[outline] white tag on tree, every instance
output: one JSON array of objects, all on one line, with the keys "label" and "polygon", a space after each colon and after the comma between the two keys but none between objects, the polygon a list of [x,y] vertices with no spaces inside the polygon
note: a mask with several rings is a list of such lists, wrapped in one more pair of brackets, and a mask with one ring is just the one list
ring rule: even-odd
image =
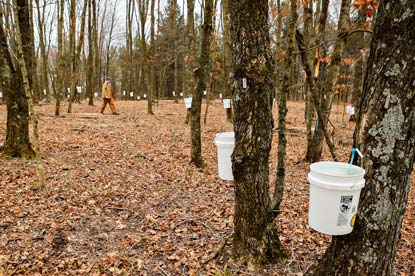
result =
[{"label": "white tag on tree", "polygon": [[346,106],[346,112],[350,115],[354,115],[354,107],[349,105],[350,106]]},{"label": "white tag on tree", "polygon": [[220,99],[222,99],[222,93],[220,93],[219,96]]},{"label": "white tag on tree", "polygon": [[67,88],[68,93],[71,93],[71,89],[69,88]]},{"label": "white tag on tree", "polygon": [[77,87],[77,92],[80,93],[82,92],[82,90],[81,86],[77,86],[76,89]]},{"label": "white tag on tree", "polygon": [[126,95],[126,91],[124,89],[123,94],[124,97]]},{"label": "white tag on tree", "polygon": [[176,95],[174,90],[172,93],[173,97],[174,96]]},{"label": "white tag on tree", "polygon": [[0,98],[4,97],[3,96],[3,93],[1,91],[0,93]]},{"label": "white tag on tree", "polygon": [[142,98],[139,96],[137,96],[137,99],[140,100]]},{"label": "white tag on tree", "polygon": [[207,91],[205,89],[203,92],[203,95],[207,96],[205,95],[207,95]]},{"label": "white tag on tree", "polygon": [[223,101],[223,105],[225,109],[227,109],[231,108],[231,100],[229,99],[224,99]]},{"label": "white tag on tree", "polygon": [[192,104],[192,97],[188,97],[184,99],[184,101],[186,109],[190,109]]},{"label": "white tag on tree", "polygon": [[143,96],[145,100],[147,98],[147,94],[145,94]]},{"label": "white tag on tree", "polygon": [[47,93],[46,89],[43,90],[44,95],[48,94]]},{"label": "white tag on tree", "polygon": [[134,93],[132,92],[130,92],[130,97],[133,97],[134,95]]},{"label": "white tag on tree", "polygon": [[245,90],[247,87],[247,80],[248,79],[244,78],[242,80],[242,86]]},{"label": "white tag on tree", "polygon": [[98,93],[96,91],[94,94],[95,97],[98,97]]},{"label": "white tag on tree", "polygon": [[183,95],[183,93],[178,94],[180,95],[181,98]]}]

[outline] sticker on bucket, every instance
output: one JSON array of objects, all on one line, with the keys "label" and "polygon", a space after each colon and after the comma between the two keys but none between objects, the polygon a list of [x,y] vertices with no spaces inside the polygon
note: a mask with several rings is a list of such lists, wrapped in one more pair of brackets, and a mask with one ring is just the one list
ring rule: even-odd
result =
[{"label": "sticker on bucket", "polygon": [[352,206],[353,196],[341,196],[339,210],[338,218],[337,222],[337,226],[340,226],[347,225],[347,224],[350,220],[350,216],[352,213]]},{"label": "sticker on bucket", "polygon": [[350,226],[353,227],[354,227],[354,226],[356,219],[356,214],[354,214],[350,222]]}]

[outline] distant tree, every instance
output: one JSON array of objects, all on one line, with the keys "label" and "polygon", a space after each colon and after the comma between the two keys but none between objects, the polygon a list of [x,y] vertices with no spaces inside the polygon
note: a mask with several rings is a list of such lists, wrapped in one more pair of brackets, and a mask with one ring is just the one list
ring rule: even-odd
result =
[{"label": "distant tree", "polygon": [[62,96],[67,93],[63,93],[64,85],[63,83],[65,66],[64,53],[65,53],[64,44],[63,34],[64,22],[64,0],[59,0],[57,8],[58,8],[58,29],[57,31],[58,47],[56,73],[57,74],[56,79],[57,85],[56,93],[56,97],[55,116],[60,116],[60,104]]},{"label": "distant tree", "polygon": [[69,99],[67,112],[70,113],[72,112],[72,104],[75,100],[75,99],[77,92],[74,88],[76,83],[75,80],[75,67],[76,51],[75,47],[76,41],[76,1],[74,0],[70,0],[70,17],[69,40],[69,63],[70,67],[69,74],[69,80],[70,84],[69,86],[71,90]]},{"label": "distant tree", "polygon": [[288,37],[285,59],[283,65],[286,69],[283,75],[278,104],[278,148],[277,161],[278,159],[275,183],[275,188],[272,200],[272,210],[278,210],[282,201],[285,182],[286,146],[287,142],[286,133],[286,116],[288,111],[287,102],[287,97],[293,89],[291,88],[294,77],[294,72],[293,68],[294,60],[295,38],[295,34],[298,16],[297,11],[297,0],[291,0],[290,15],[291,13],[287,31],[287,39]]},{"label": "distant tree", "polygon": [[282,248],[279,238],[271,207],[271,200],[269,194],[269,156],[271,147],[273,122],[272,109],[272,94],[274,90],[273,76],[274,72],[274,63],[270,47],[270,41],[268,21],[268,1],[230,0],[230,26],[232,57],[232,89],[234,108],[235,147],[232,156],[232,167],[234,179],[235,193],[234,227],[233,244],[234,252],[237,257],[250,263],[275,262],[286,256]]},{"label": "distant tree", "polygon": [[145,27],[147,19],[147,15],[149,7],[149,0],[138,0],[138,10],[140,17],[141,44],[141,53],[142,69],[141,74],[142,72],[144,80],[143,83],[144,91],[147,91],[147,114],[153,114],[152,103],[152,93],[150,85],[150,71],[151,69],[148,63],[149,63],[147,49],[147,44],[145,34]]},{"label": "distant tree", "polygon": [[[415,70],[415,52],[413,46],[415,42],[415,30],[412,25],[415,20],[415,1],[384,0],[380,2],[380,6],[374,29],[363,92],[362,97],[368,100],[367,116],[361,148],[364,153],[363,166],[366,171],[366,186],[362,191],[356,224],[352,233],[348,235],[333,237],[332,242],[321,261],[308,275],[323,276],[331,275],[340,276],[365,276],[369,275],[384,276],[394,275],[394,260],[401,231],[403,215],[408,201],[408,194],[410,187],[410,178],[413,168],[415,153]],[[361,117],[358,113],[358,124]]]},{"label": "distant tree", "polygon": [[[231,66],[231,57],[230,38],[229,5],[229,0],[222,0],[222,5],[223,27],[223,48],[224,78],[225,82],[224,91],[224,97],[231,97],[231,80],[230,76]],[[231,123],[233,119],[232,108],[226,109],[227,113],[227,120]]]},{"label": "distant tree", "polygon": [[209,71],[209,64],[210,48],[212,32],[213,0],[206,0],[204,10],[204,22],[202,28],[202,35],[201,52],[199,60],[199,67],[195,71],[195,76],[197,84],[195,91],[193,92],[191,112],[191,162],[197,167],[203,167],[204,163],[202,157],[201,134],[201,108],[203,93],[206,88],[206,82]]},{"label": "distant tree", "polygon": [[46,92],[46,95],[43,96],[46,97],[46,101],[49,102],[51,98],[50,91],[48,75],[48,57],[46,49],[45,36],[45,11],[47,6],[45,1],[43,1],[43,5],[41,10],[40,1],[38,0],[35,1],[36,5],[37,13],[39,40],[39,44],[41,53],[42,61],[42,72],[41,76],[42,82],[42,90]]},{"label": "distant tree", "polygon": [[[35,157],[35,153],[30,142],[29,135],[29,109],[27,96],[24,89],[22,72],[18,62],[14,53],[18,50],[12,48],[12,43],[16,47],[15,37],[7,37],[4,28],[3,23],[10,18],[4,18],[3,9],[0,10],[0,86],[5,95],[7,107],[7,123],[5,144],[3,146],[3,151],[5,155],[13,157],[21,157],[31,159]],[[30,25],[29,6],[27,0],[19,0],[19,7],[18,18],[21,29],[30,30]],[[24,56],[24,60],[32,59],[32,50],[30,45],[33,45],[32,37],[30,34],[22,35],[21,40],[23,46]],[[31,62],[27,61],[27,67],[31,66]],[[26,71],[31,72],[30,68]]]},{"label": "distant tree", "polygon": [[[319,161],[322,153],[324,138],[328,142],[332,153],[334,156],[334,150],[326,131],[329,120],[333,99],[335,92],[335,87],[340,70],[340,66],[347,36],[346,34],[349,29],[350,0],[342,0],[337,30],[337,38],[334,44],[333,50],[330,56],[330,62],[326,69],[319,76],[316,87],[318,88],[318,95],[319,101],[315,104],[318,104],[321,111],[321,113],[318,117],[313,137],[310,145],[307,149],[306,160],[310,162],[314,162]],[[322,11],[320,16],[322,27],[324,29],[326,11]],[[317,35],[322,35],[322,32]],[[317,58],[321,58],[319,55]]]}]

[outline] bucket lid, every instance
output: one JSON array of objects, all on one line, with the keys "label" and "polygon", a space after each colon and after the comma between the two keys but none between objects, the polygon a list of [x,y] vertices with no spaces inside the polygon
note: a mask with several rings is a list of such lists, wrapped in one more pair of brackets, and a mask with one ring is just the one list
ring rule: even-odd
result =
[{"label": "bucket lid", "polygon": [[346,189],[359,189],[363,187],[365,182],[364,178],[365,170],[357,166],[346,163],[338,162],[317,162],[310,165],[310,172],[308,178],[311,184],[331,189],[341,190]]},{"label": "bucket lid", "polygon": [[235,133],[233,132],[224,132],[216,134],[214,141],[214,142],[217,146],[218,144],[223,145],[234,145],[235,143]]}]

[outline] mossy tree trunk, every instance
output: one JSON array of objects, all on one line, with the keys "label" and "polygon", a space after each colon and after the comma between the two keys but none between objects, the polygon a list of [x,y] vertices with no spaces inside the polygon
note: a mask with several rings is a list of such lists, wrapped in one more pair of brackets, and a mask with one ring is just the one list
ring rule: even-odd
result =
[{"label": "mossy tree trunk", "polygon": [[270,41],[268,21],[268,1],[230,0],[230,26],[232,57],[232,88],[234,112],[235,147],[232,156],[232,167],[234,179],[235,195],[234,227],[233,246],[235,255],[240,259],[249,263],[258,263],[275,262],[286,256],[280,243],[271,208],[271,200],[269,194],[269,156],[271,147],[273,122],[272,113],[272,103],[274,64],[270,47]]},{"label": "mossy tree trunk", "polygon": [[319,265],[310,271],[309,275],[322,276],[330,275],[337,276],[365,276],[369,275],[384,276],[394,275],[394,260],[401,230],[403,216],[408,199],[408,194],[410,187],[410,176],[413,169],[415,150],[415,91],[414,87],[415,71],[415,53],[413,49],[415,42],[415,30],[412,25],[415,20],[415,2],[411,1],[386,0],[381,2],[378,16],[376,20],[364,84],[363,95],[369,102],[366,123],[361,147],[364,153],[363,167],[366,171],[366,185],[362,192],[358,215],[353,232],[349,235],[334,237],[329,247]]},{"label": "mossy tree trunk", "polygon": [[[16,67],[17,63],[15,59],[15,55],[9,52],[9,44],[11,40],[6,37],[3,25],[3,13],[0,11],[0,69],[2,82],[0,84],[1,88],[5,94],[5,98],[7,106],[7,116],[6,139],[3,149],[5,155],[13,157],[21,157],[31,159],[35,157],[35,153],[30,142],[29,135],[29,109],[28,102],[23,85],[23,78],[20,68]],[[26,8],[19,11],[19,20],[22,27],[30,31],[30,26],[27,4]],[[21,37],[24,48],[23,51],[27,51],[31,48],[26,46],[32,42],[27,41],[31,36],[27,35]]]},{"label": "mossy tree trunk", "polygon": [[210,49],[212,30],[213,1],[213,0],[205,0],[204,21],[202,28],[202,38],[201,53],[199,61],[199,68],[195,71],[195,75],[197,83],[197,87],[193,94],[191,112],[191,162],[197,167],[203,167],[204,163],[202,157],[201,132],[201,110],[203,91],[206,90],[206,81],[209,71]]}]

